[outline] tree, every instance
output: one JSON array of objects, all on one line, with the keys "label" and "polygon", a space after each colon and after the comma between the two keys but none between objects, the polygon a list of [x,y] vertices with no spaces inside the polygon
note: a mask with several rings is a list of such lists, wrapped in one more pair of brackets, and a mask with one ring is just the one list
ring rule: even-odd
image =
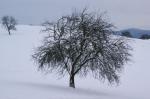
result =
[{"label": "tree", "polygon": [[132,37],[131,33],[128,31],[124,31],[123,33],[122,31],[122,36],[131,37]]},{"label": "tree", "polygon": [[10,36],[11,34],[10,30],[11,31],[12,30],[16,30],[16,27],[15,26],[17,25],[17,21],[15,20],[16,19],[11,16],[4,16],[4,18],[3,16],[1,20],[2,22],[2,27],[3,25],[4,29],[5,27],[8,32]]},{"label": "tree", "polygon": [[141,35],[140,39],[150,39],[150,35],[146,34],[142,34],[144,35]]},{"label": "tree", "polygon": [[68,16],[64,16],[54,23],[46,22],[42,25],[45,27],[44,32],[48,32],[48,36],[45,37],[44,40],[43,44],[39,47],[37,49],[33,55],[33,59],[38,63],[39,69],[49,71],[56,71],[58,74],[63,75],[68,74],[70,78],[69,81],[69,86],[73,88],[75,88],[75,81],[74,79],[77,74],[79,74],[85,77],[88,73],[92,72],[94,77],[98,79],[107,79],[111,84],[114,82],[118,83],[119,81],[119,77],[118,73],[122,70],[124,63],[128,61],[130,56],[129,51],[130,47],[127,43],[125,38],[117,37],[112,36],[113,30],[112,32],[113,25],[108,23],[105,19],[102,18],[102,15],[97,16],[99,15],[92,14],[87,12],[87,10],[83,10],[82,12],[74,12],[70,15]]}]

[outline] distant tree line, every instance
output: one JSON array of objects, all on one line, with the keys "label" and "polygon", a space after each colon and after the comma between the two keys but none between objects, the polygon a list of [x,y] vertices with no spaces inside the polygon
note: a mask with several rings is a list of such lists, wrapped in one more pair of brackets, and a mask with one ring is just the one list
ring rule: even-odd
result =
[{"label": "distant tree line", "polygon": [[[134,36],[132,36],[132,35],[129,31],[125,31],[121,33],[121,36],[129,37],[130,38],[134,38]],[[143,34],[138,38],[141,39],[150,39],[150,35],[148,34]]]},{"label": "distant tree line", "polygon": [[124,36],[132,38],[133,37],[129,31],[124,31],[124,33],[123,31],[121,35]]},{"label": "distant tree line", "polygon": [[140,39],[150,39],[150,35],[146,34],[142,34],[144,35],[141,35]]}]

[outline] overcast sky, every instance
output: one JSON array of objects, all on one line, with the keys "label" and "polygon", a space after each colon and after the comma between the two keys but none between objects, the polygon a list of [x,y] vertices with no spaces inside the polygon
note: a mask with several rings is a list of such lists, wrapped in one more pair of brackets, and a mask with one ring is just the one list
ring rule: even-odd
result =
[{"label": "overcast sky", "polygon": [[137,28],[150,29],[150,0],[0,0],[0,17],[4,16],[5,15],[9,15],[13,16],[22,24],[39,24],[43,22],[45,20],[54,20],[58,18],[63,15],[68,14],[74,9],[81,9],[87,7],[88,7],[90,11],[97,11],[102,12],[106,11],[109,18],[111,22],[115,24],[116,27],[118,27],[118,29],[133,28]]}]

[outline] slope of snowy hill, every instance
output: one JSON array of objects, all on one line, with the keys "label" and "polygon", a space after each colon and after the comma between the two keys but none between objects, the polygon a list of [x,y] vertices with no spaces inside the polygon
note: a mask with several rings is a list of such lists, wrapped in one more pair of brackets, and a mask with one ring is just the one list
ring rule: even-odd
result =
[{"label": "slope of snowy hill", "polygon": [[63,78],[58,76],[54,73],[46,75],[38,71],[37,66],[33,62],[31,55],[33,54],[34,48],[40,44],[44,34],[40,32],[42,27],[36,26],[19,25],[17,27],[17,31],[14,31],[10,37],[7,32],[2,28],[0,28],[0,99],[150,99],[150,93],[149,95],[150,89],[150,67],[149,63],[150,55],[149,50],[150,52],[150,40],[143,40],[133,39],[130,43],[133,48],[132,57],[132,61],[128,64],[126,64],[125,68],[121,76],[121,82],[119,86],[111,86],[107,83],[103,83],[93,78],[89,75],[87,78],[83,78],[77,77],[75,79],[77,89],[68,88],[68,78],[67,76]]}]

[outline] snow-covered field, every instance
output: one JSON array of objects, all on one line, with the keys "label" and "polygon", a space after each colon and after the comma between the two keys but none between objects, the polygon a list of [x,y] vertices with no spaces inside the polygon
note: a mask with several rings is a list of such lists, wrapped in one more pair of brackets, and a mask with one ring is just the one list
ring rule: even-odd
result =
[{"label": "snow-covered field", "polygon": [[76,89],[68,88],[68,78],[67,76],[63,78],[57,76],[55,73],[46,75],[42,73],[37,70],[37,66],[33,62],[31,56],[33,53],[35,47],[39,45],[41,41],[44,34],[40,32],[42,27],[38,26],[34,26],[20,25],[16,27],[18,30],[13,32],[11,36],[8,35],[7,31],[0,27],[0,99],[150,99],[150,44],[150,40],[138,40],[136,39],[132,40],[131,45],[133,48],[133,52],[132,61],[126,65],[124,70],[121,76],[121,82],[119,86],[112,86],[106,83],[103,83],[99,81],[94,79],[90,76],[86,78],[82,78],[78,77],[75,78],[76,85]]}]

